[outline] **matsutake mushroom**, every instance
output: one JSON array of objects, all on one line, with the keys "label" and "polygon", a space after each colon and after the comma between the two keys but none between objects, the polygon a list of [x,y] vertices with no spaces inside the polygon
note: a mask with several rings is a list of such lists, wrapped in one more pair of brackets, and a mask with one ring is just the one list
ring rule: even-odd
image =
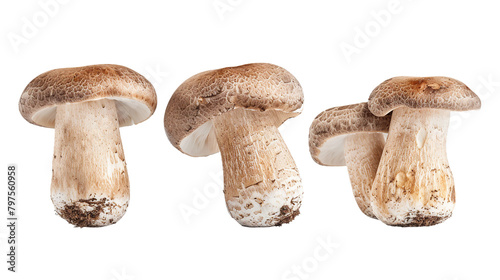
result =
[{"label": "matsutake mushroom", "polygon": [[303,193],[301,180],[295,163],[278,129],[284,121],[299,114],[303,101],[303,94],[301,86],[294,76],[284,69],[273,64],[257,63],[203,72],[188,79],[175,91],[166,109],[164,123],[167,136],[171,143],[182,152],[191,156],[199,157],[221,152],[224,175],[224,191],[227,207],[231,216],[242,225],[255,227],[260,226],[275,226],[290,222],[299,214]]},{"label": "matsutake mushroom", "polygon": [[455,187],[446,152],[446,138],[450,117],[450,111],[462,111],[479,109],[482,105],[479,97],[460,81],[445,77],[395,77],[384,82],[374,89],[369,99],[368,105],[371,112],[377,116],[385,116],[392,111],[392,117],[387,140],[372,189],[372,209],[377,218],[388,225],[399,226],[428,226],[438,224],[451,216],[455,203]]},{"label": "matsutake mushroom", "polygon": [[41,74],[28,84],[19,100],[19,108],[22,115],[28,122],[44,127],[55,128],[55,138],[51,192],[51,196],[56,212],[70,223],[79,227],[87,227],[104,226],[115,223],[124,215],[129,203],[129,182],[119,128],[120,127],[139,123],[149,118],[155,110],[157,102],[155,89],[143,76],[128,68],[116,65],[94,65],[83,67],[57,69]]}]

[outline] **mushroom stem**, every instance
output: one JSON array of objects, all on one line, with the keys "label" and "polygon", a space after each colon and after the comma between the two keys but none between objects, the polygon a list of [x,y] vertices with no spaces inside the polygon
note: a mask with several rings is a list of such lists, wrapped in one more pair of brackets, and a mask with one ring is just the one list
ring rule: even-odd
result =
[{"label": "mushroom stem", "polygon": [[119,124],[114,100],[101,99],[101,100],[62,105],[57,107],[55,126],[55,144],[53,162],[53,172],[51,188],[51,197],[57,213],[71,224],[80,227],[104,226],[115,223],[124,215],[129,202],[129,182],[119,129]]},{"label": "mushroom stem", "polygon": [[228,210],[233,218],[245,226],[278,226],[292,221],[299,212],[303,194],[302,185],[298,170],[290,153],[277,128],[280,123],[278,113],[274,111],[259,111],[239,108],[227,113],[222,117],[215,118],[214,123],[216,136],[222,159],[224,174],[224,192]]},{"label": "mushroom stem", "polygon": [[361,211],[366,215],[372,218],[376,218],[372,210],[370,203],[371,191],[372,185],[375,179],[377,171],[384,147],[385,141],[383,134],[376,132],[370,132],[366,133],[358,133],[347,135],[345,140],[344,155],[355,199]]},{"label": "mushroom stem", "polygon": [[450,114],[448,110],[399,108],[394,110],[387,141],[372,189],[372,207],[376,217],[388,225],[399,226],[428,226],[440,223],[450,217],[454,208],[455,198],[454,182],[447,158],[446,151],[446,138],[449,122]]}]

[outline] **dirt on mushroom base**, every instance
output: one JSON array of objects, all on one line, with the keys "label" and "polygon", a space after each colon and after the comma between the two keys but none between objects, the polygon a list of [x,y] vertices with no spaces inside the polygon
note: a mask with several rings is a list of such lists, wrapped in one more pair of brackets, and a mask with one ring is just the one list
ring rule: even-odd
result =
[{"label": "dirt on mushroom base", "polygon": [[[292,222],[296,216],[300,214],[299,210],[302,202],[303,191],[302,191],[301,182],[294,179],[290,180],[294,183],[281,185],[277,179],[272,181],[274,185],[273,191],[258,192],[257,193],[256,189],[250,190],[251,188],[262,187],[263,181],[240,190],[239,196],[226,200],[228,209],[232,217],[239,222],[242,226],[249,227],[261,227],[280,226]],[[294,187],[292,186],[300,185],[300,187]]]},{"label": "dirt on mushroom base", "polygon": [[[100,225],[96,222],[102,214],[107,214],[112,213],[113,209],[122,207],[113,202],[112,202],[107,198],[95,199],[97,198],[91,198],[89,199],[82,199],[78,201],[71,204],[67,204],[58,214],[63,218],[76,227],[99,227]],[[118,220],[109,219],[108,224],[115,224]],[[87,210],[86,208],[91,208],[91,210]]]},{"label": "dirt on mushroom base", "polygon": [[295,211],[287,205],[285,205],[280,208],[280,214],[278,217],[279,221],[276,224],[276,226],[281,226],[284,224],[290,223],[290,222],[294,220],[296,216],[297,216],[300,214],[300,210],[299,209],[295,210]]},{"label": "dirt on mushroom base", "polygon": [[437,215],[429,216],[427,212],[427,214],[420,211],[411,211],[402,219],[402,223],[395,224],[391,224],[392,226],[401,227],[414,227],[431,226],[439,224],[443,222],[452,216],[452,213],[449,213],[449,215],[440,215],[442,216]]},{"label": "dirt on mushroom base", "polygon": [[[298,209],[294,211],[287,205],[285,205],[280,208],[280,213],[276,220],[276,223],[272,225],[274,226],[278,226],[279,227],[285,224],[292,222],[295,218],[297,216],[300,214],[300,210]],[[253,227],[255,226],[245,225],[243,224],[244,227]]]}]

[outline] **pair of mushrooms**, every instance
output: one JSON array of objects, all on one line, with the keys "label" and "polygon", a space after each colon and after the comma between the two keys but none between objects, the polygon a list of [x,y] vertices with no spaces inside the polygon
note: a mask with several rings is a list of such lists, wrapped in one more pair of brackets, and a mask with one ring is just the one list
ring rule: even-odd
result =
[{"label": "pair of mushrooms", "polygon": [[[228,209],[232,217],[244,226],[275,226],[292,221],[299,211],[303,194],[301,180],[296,166],[277,128],[286,120],[298,115],[303,102],[302,88],[297,80],[285,69],[271,64],[250,64],[204,72],[187,79],[174,93],[166,109],[164,125],[168,138],[177,149],[190,156],[207,156],[221,151],[224,173],[224,192]],[[149,118],[156,109],[157,99],[155,91],[150,82],[133,70],[117,65],[94,65],[84,67],[57,69],[41,74],[28,84],[21,97],[19,107],[21,114],[28,122],[41,126],[55,128],[55,139],[51,196],[56,212],[70,223],[80,227],[104,226],[115,223],[123,216],[128,206],[130,193],[128,175],[118,127],[139,123]]]},{"label": "pair of mushrooms", "polygon": [[463,111],[479,109],[481,105],[480,99],[464,84],[459,81],[445,77],[396,77],[385,81],[373,90],[368,102],[347,106],[332,108],[323,112],[316,117],[310,128],[309,143],[311,155],[318,164],[333,166],[347,166],[356,202],[363,213],[370,217],[379,219],[386,224],[394,226],[428,226],[440,223],[451,217],[455,202],[455,187],[446,152],[446,138],[451,111]]}]

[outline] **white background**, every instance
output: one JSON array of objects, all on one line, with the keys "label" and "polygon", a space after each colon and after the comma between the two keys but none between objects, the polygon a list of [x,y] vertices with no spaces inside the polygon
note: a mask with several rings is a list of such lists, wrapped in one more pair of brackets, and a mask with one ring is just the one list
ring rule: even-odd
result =
[{"label": "white background", "polygon": [[[499,173],[498,116],[500,85],[500,26],[499,5],[494,1],[299,1],[288,0],[272,1],[219,0],[187,1],[26,1],[4,1],[0,4],[1,150],[0,172],[5,175],[7,163],[17,163],[19,170],[19,273],[7,273],[4,260],[0,266],[0,279],[102,279],[110,280],[155,279],[436,279],[442,280],[499,279],[500,228],[498,224]],[[457,202],[453,217],[441,225],[427,228],[394,228],[364,216],[354,202],[346,167],[322,167],[313,162],[308,151],[308,129],[315,116],[327,108],[366,101],[372,89],[387,78],[401,75],[426,76],[444,75],[463,81],[481,97],[484,107],[479,111],[453,114],[448,137],[448,156],[456,182]],[[304,89],[305,99],[303,114],[286,122],[280,130],[296,161],[304,182],[305,194],[301,214],[290,224],[274,228],[244,228],[229,217],[222,193],[221,161],[219,154],[204,158],[191,158],[177,151],[167,140],[163,127],[163,115],[170,96],[184,80],[201,71],[252,62],[270,62],[284,67],[297,77]],[[115,225],[103,228],[76,229],[54,214],[49,192],[54,130],[30,125],[18,114],[18,100],[25,86],[36,76],[51,69],[102,63],[120,64],[136,70],[154,83],[158,96],[158,110],[148,121],[136,126],[122,128],[121,132],[131,184],[131,203],[124,218]],[[5,259],[7,231],[3,221],[0,230],[0,250]],[[0,218],[6,215],[6,187],[1,187]],[[348,56],[341,49],[348,44],[357,50]],[[181,208],[199,211],[188,217],[182,215]],[[42,3],[57,3],[47,10]],[[36,26],[25,33],[29,23]],[[327,251],[322,244],[332,243]]]}]

